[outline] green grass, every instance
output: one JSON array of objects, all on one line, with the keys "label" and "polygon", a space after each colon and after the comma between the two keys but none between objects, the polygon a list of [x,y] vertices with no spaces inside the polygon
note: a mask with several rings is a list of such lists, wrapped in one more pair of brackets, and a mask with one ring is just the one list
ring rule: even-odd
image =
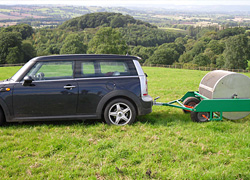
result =
[{"label": "green grass", "polygon": [[17,66],[13,67],[0,67],[0,80],[4,80],[9,78],[13,76],[21,67],[20,66]]},{"label": "green grass", "polygon": [[[6,179],[234,179],[250,179],[250,124],[249,117],[236,121],[225,120],[221,122],[197,123],[192,122],[188,114],[184,114],[181,110],[173,108],[155,106],[151,114],[140,117],[134,125],[121,127],[110,126],[98,121],[94,123],[90,121],[83,123],[77,121],[28,123],[20,124],[11,123],[0,128],[0,179]],[[160,101],[165,102],[179,98],[189,90],[197,90],[200,80],[207,72],[200,71],[144,67],[144,71],[148,74],[149,93],[154,97],[161,96]],[[0,78],[4,79],[12,75],[15,68],[0,68]]]}]

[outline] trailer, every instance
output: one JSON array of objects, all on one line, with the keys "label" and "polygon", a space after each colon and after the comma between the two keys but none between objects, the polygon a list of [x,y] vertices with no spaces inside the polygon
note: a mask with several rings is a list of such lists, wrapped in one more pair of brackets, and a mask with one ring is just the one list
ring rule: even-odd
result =
[{"label": "trailer", "polygon": [[162,106],[168,106],[181,109],[186,113],[190,113],[191,119],[195,122],[218,121],[222,121],[223,117],[227,119],[234,120],[240,119],[246,117],[250,112],[250,78],[242,74],[227,71],[219,70],[209,72],[203,78],[199,86],[199,91],[190,91],[185,94],[182,98],[167,103],[155,102],[160,98],[158,97],[154,99],[153,105]]}]

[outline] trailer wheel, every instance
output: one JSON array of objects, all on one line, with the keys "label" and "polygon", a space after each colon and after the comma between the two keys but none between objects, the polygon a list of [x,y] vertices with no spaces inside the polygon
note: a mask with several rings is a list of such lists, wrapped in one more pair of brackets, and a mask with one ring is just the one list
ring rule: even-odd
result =
[{"label": "trailer wheel", "polygon": [[[187,107],[191,107],[192,108],[196,105],[200,103],[200,100],[197,98],[193,97],[189,97],[187,98],[183,101],[183,105]],[[183,112],[185,113],[189,113],[192,111],[184,110],[183,108]]]},{"label": "trailer wheel", "polygon": [[210,112],[191,112],[191,117],[192,121],[197,122],[205,122],[209,121],[210,116]]}]

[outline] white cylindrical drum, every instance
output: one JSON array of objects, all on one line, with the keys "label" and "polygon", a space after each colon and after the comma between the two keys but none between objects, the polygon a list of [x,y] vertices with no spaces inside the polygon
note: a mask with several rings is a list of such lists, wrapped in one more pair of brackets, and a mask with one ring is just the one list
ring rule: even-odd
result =
[{"label": "white cylindrical drum", "polygon": [[[226,71],[220,70],[216,70],[210,72],[204,76],[200,83],[199,88],[199,93],[206,97],[210,99],[231,99],[237,96],[237,98],[242,99],[250,99],[250,78],[242,74]],[[234,120],[243,118],[249,114],[250,112],[223,112],[223,117],[229,119]]]}]

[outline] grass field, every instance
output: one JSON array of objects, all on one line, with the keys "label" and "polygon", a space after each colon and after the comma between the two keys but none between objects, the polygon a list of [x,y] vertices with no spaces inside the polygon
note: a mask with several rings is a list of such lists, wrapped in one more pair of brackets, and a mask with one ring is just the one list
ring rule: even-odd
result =
[{"label": "grass field", "polygon": [[17,66],[15,67],[0,67],[0,80],[8,79],[9,78],[13,76],[21,67]]},{"label": "grass field", "polygon": [[[99,121],[97,122],[88,121],[84,123],[76,121],[60,122],[47,122],[18,124],[14,123],[8,124],[0,128],[0,179],[96,179],[100,180],[107,179],[233,179],[250,179],[250,118],[234,121],[225,120],[221,122],[197,123],[192,122],[188,114],[184,114],[181,110],[167,107],[153,107],[153,113],[140,117],[134,125],[121,127],[109,126]],[[144,71],[148,74],[149,94],[154,97],[161,96],[160,101],[165,102],[179,98],[189,90],[197,90],[200,80],[208,72],[188,70],[144,67]],[[14,74],[18,67],[0,68],[0,79],[5,79]]]},{"label": "grass field", "polygon": [[177,28],[171,28],[163,27],[158,28],[166,31],[173,32],[174,32],[187,34],[188,32],[189,31]]}]

